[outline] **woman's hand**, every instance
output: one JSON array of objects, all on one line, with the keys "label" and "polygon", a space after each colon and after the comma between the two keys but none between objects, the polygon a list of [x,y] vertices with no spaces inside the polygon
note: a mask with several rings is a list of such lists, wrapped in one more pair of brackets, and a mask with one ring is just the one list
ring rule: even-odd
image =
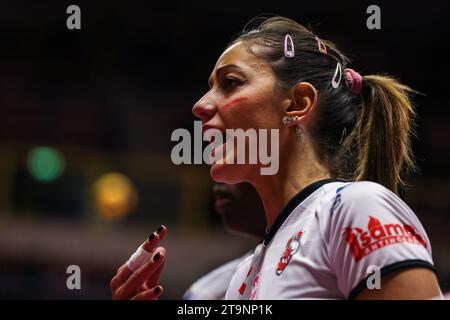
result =
[{"label": "woman's hand", "polygon": [[166,250],[162,247],[156,247],[158,243],[162,240],[167,232],[166,226],[162,226],[154,233],[141,245],[143,249],[152,254],[151,258],[143,264],[143,265],[133,272],[127,267],[127,262],[118,269],[115,277],[111,280],[110,285],[113,300],[126,300],[130,299],[135,300],[154,300],[159,298],[163,292],[163,288],[158,284],[165,262]]}]

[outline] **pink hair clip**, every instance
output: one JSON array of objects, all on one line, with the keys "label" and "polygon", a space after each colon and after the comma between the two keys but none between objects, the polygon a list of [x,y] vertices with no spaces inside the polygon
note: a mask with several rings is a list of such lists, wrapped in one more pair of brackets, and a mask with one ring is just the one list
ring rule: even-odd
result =
[{"label": "pink hair clip", "polygon": [[315,39],[316,39],[319,51],[324,54],[327,54],[327,49],[326,47],[320,39],[316,36]]},{"label": "pink hair clip", "polygon": [[[284,41],[284,54],[286,58],[293,58],[295,55],[295,50],[293,41],[290,35],[288,34],[286,34]],[[290,47],[290,48],[287,47],[291,46]]]},{"label": "pink hair clip", "polygon": [[352,93],[357,94],[361,92],[363,79],[361,75],[357,72],[351,68],[347,68],[343,71],[345,71],[346,77],[346,82],[347,86]]}]

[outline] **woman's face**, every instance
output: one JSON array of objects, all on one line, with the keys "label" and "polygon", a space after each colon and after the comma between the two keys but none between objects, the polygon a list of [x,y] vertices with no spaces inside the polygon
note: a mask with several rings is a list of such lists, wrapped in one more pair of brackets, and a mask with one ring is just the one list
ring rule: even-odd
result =
[{"label": "woman's face", "polygon": [[[193,114],[202,120],[203,131],[213,128],[218,129],[223,132],[227,129],[241,129],[245,130],[252,129],[265,129],[280,128],[282,124],[281,120],[283,115],[283,96],[280,90],[276,88],[276,78],[270,66],[267,62],[248,51],[244,43],[238,42],[227,49],[219,58],[209,79],[210,90],[193,106]],[[236,150],[237,146],[235,141],[233,154],[227,149],[228,142],[216,148],[213,154],[224,154],[224,159],[214,161],[211,170],[211,176],[216,182],[235,183],[246,181],[252,181],[252,176],[260,173],[261,164],[249,164],[248,152],[246,152],[246,164],[236,164]],[[267,150],[271,151],[270,142]],[[234,164],[230,164],[234,157]],[[271,137],[267,133],[265,137]],[[248,139],[245,146],[248,147]]]}]

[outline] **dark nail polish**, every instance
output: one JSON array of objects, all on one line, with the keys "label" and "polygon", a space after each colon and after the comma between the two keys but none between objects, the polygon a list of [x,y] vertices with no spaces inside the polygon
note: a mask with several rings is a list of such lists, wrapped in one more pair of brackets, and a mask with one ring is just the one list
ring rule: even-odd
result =
[{"label": "dark nail polish", "polygon": [[158,286],[154,289],[154,293],[158,293],[161,292],[161,288],[162,287]]},{"label": "dark nail polish", "polygon": [[163,231],[164,227],[163,225],[159,225],[161,226],[156,230],[158,231],[156,231],[158,235]]},{"label": "dark nail polish", "polygon": [[161,255],[160,256],[160,252],[159,252],[153,257],[153,261],[155,261],[155,262],[159,260]]},{"label": "dark nail polish", "polygon": [[154,240],[155,238],[155,234],[153,233],[148,237],[148,241],[150,242]]}]

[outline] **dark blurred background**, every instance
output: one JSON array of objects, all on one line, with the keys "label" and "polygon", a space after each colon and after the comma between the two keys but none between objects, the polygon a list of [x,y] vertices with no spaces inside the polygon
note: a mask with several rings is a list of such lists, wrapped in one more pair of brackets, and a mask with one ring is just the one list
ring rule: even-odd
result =
[{"label": "dark blurred background", "polygon": [[[3,1],[0,14],[0,298],[30,298],[87,299],[110,298],[109,281],[117,269],[148,235],[163,222],[170,228],[164,244],[170,253],[162,281],[166,289],[164,298],[178,299],[191,282],[208,270],[243,253],[254,245],[255,241],[227,234],[213,210],[209,168],[205,165],[177,166],[171,163],[170,152],[175,143],[169,139],[175,128],[193,129],[192,105],[207,91],[207,80],[216,60],[230,39],[255,15],[268,12],[284,15],[312,28],[322,38],[334,40],[352,59],[354,68],[364,74],[389,73],[426,95],[417,97],[418,125],[414,147],[421,172],[407,178],[411,186],[406,195],[406,201],[418,215],[429,235],[441,285],[445,292],[450,290],[450,173],[448,167],[450,161],[449,82],[449,1],[314,1],[224,1],[220,2],[128,1],[51,1],[41,2]],[[74,263],[82,269],[82,290],[68,290],[66,286],[66,268]],[[368,30],[366,7],[375,3],[381,7],[381,30]],[[74,3],[81,8],[81,30],[68,30],[66,8]]]}]

